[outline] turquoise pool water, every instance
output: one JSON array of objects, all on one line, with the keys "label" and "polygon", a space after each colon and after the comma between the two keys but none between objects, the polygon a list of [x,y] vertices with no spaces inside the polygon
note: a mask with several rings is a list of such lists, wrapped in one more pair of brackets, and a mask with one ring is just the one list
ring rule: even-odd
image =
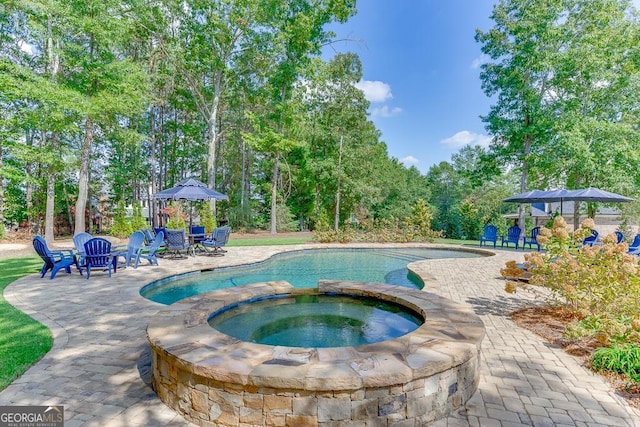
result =
[{"label": "turquoise pool water", "polygon": [[244,266],[221,268],[211,271],[161,279],[142,288],[141,295],[146,298],[159,303],[170,304],[179,300],[202,293],[229,287],[259,282],[284,280],[299,288],[316,287],[319,280],[323,279],[334,280],[350,280],[364,282],[378,282],[421,289],[423,285],[420,279],[410,274],[405,266],[411,262],[424,259],[480,257],[484,255],[471,252],[428,248],[402,248],[382,249],[378,248],[348,249],[337,249],[333,248],[295,251],[279,254],[264,262]]},{"label": "turquoise pool water", "polygon": [[255,301],[238,304],[219,313],[214,313],[209,320],[209,325],[221,332],[244,341],[268,345],[279,345],[291,347],[335,347],[356,346],[380,342],[402,336],[414,330],[424,322],[420,316],[404,307],[377,299],[342,295],[299,295],[270,297]]}]

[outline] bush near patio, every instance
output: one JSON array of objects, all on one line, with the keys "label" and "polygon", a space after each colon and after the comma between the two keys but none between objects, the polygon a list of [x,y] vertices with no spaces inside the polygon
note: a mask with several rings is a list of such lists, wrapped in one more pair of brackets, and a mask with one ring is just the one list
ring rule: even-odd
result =
[{"label": "bush near patio", "polygon": [[[535,290],[534,286],[543,287],[550,291],[546,298],[550,305],[563,307],[580,319],[567,325],[564,334],[566,339],[590,338],[598,342],[601,348],[593,352],[591,359],[592,368],[599,371],[605,370],[625,375],[628,382],[627,388],[637,388],[640,380],[640,360],[637,356],[640,352],[640,321],[638,317],[640,302],[640,269],[637,256],[628,253],[628,244],[624,242],[617,244],[614,233],[605,237],[602,245],[582,246],[582,241],[595,226],[592,219],[587,219],[578,230],[572,233],[567,230],[567,225],[562,217],[556,217],[551,228],[542,227],[538,240],[546,251],[526,254],[525,258],[530,276],[528,284],[508,280],[505,288],[506,292],[515,292],[520,288]],[[510,261],[500,273],[505,277],[521,277],[523,270],[517,267],[515,261]]]},{"label": "bush near patio", "polygon": [[423,199],[419,199],[412,208],[412,215],[401,220],[393,217],[389,219],[384,218],[360,221],[358,225],[351,224],[351,220],[347,220],[343,227],[338,230],[330,229],[327,222],[319,220],[316,224],[316,230],[314,230],[314,240],[323,243],[337,242],[341,243],[356,242],[395,242],[399,243],[416,242],[432,242],[437,238],[442,238],[442,232],[432,230],[431,225],[433,214],[432,210]]}]

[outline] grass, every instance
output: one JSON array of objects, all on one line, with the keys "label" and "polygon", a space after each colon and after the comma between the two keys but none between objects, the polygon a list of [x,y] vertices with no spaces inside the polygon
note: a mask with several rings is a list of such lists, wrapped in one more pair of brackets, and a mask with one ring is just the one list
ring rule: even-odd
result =
[{"label": "grass", "polygon": [[10,383],[21,375],[31,366],[45,355],[51,348],[53,341],[50,330],[40,323],[15,308],[5,300],[3,294],[6,287],[12,282],[26,275],[39,271],[43,263],[38,257],[22,257],[20,258],[9,258],[0,260],[0,305],[0,361],[0,390],[6,388]]}]

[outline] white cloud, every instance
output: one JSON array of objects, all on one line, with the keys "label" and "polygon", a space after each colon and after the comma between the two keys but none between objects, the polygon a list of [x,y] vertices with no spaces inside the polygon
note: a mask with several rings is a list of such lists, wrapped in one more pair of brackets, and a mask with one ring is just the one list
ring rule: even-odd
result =
[{"label": "white cloud", "polygon": [[406,166],[409,167],[411,166],[419,163],[419,160],[413,156],[411,155],[410,155],[400,159],[400,162]]},{"label": "white cloud", "polygon": [[402,111],[402,108],[396,107],[391,108],[385,104],[384,106],[371,109],[371,116],[376,117],[387,118],[399,115]]},{"label": "white cloud", "polygon": [[472,69],[478,69],[484,64],[490,62],[490,57],[487,55],[483,53],[472,61],[471,66]]},{"label": "white cloud", "polygon": [[374,103],[380,103],[393,98],[390,86],[386,83],[379,81],[374,81],[362,80],[355,84],[355,87],[359,89],[364,93],[365,97],[369,102]]},{"label": "white cloud", "polygon": [[491,143],[492,138],[486,135],[477,134],[472,132],[466,131],[461,131],[448,138],[441,140],[440,143],[450,148],[455,149],[460,148],[467,145],[476,145],[487,146]]}]

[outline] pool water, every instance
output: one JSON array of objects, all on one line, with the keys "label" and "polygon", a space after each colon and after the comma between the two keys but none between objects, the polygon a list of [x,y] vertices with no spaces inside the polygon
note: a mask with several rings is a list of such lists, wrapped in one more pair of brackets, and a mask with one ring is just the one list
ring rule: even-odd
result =
[{"label": "pool water", "polygon": [[409,263],[424,259],[479,257],[483,255],[471,252],[429,248],[394,248],[390,249],[370,248],[358,249],[319,249],[295,251],[276,255],[264,262],[242,266],[221,268],[206,272],[191,274],[181,277],[170,277],[151,283],[141,289],[141,296],[159,303],[170,304],[185,298],[214,290],[253,283],[269,281],[286,281],[299,288],[316,287],[319,280],[346,280],[384,283],[421,289],[423,285],[419,278],[411,274],[406,268]]},{"label": "pool water", "polygon": [[396,304],[372,298],[358,297],[343,295],[300,295],[296,296],[278,296],[234,305],[220,313],[214,313],[209,320],[209,325],[221,332],[245,341],[267,345],[295,347],[333,347],[356,346],[379,342],[399,337],[414,330],[424,322],[417,314]]}]

